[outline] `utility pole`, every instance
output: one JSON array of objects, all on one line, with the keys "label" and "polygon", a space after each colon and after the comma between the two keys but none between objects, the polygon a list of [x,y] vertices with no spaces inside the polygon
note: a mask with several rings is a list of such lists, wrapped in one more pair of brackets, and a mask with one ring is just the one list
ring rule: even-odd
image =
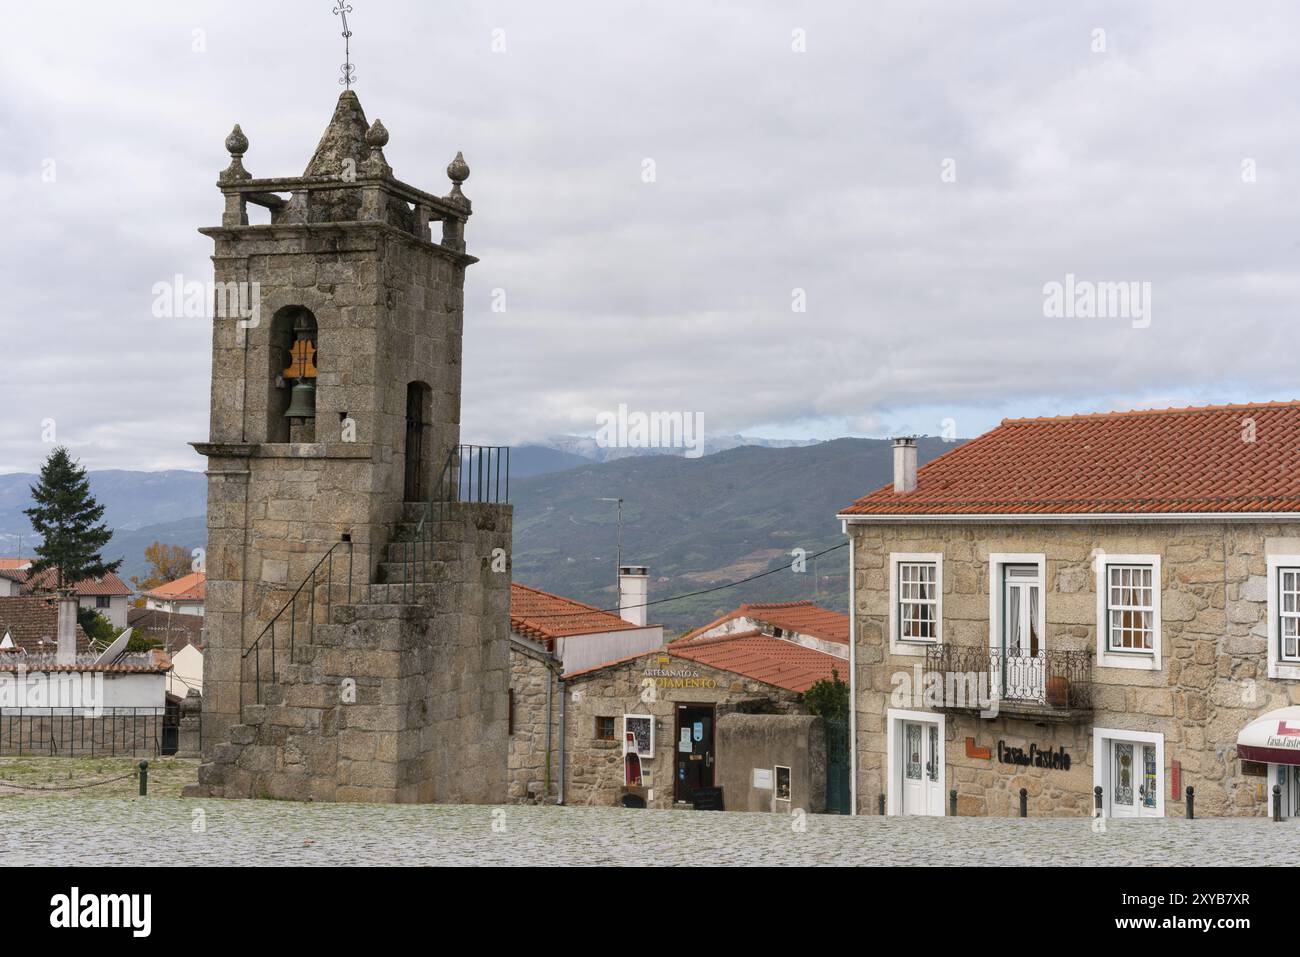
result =
[{"label": "utility pole", "polygon": [[623,497],[602,497],[600,501],[617,503],[617,545],[616,560],[615,593],[616,601],[621,601],[620,588],[620,570],[622,566],[623,526]]}]

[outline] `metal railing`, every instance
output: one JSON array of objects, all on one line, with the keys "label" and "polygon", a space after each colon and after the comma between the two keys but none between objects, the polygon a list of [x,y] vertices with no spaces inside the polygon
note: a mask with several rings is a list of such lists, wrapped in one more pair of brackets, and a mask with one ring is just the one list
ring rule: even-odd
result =
[{"label": "metal railing", "polygon": [[0,708],[0,756],[71,756],[160,755],[167,718],[164,707],[123,707],[97,709],[52,707],[42,708]]},{"label": "metal railing", "polygon": [[415,586],[421,581],[438,543],[445,541],[444,530],[452,507],[458,503],[504,504],[509,502],[509,472],[510,448],[505,446],[458,445],[451,449],[426,501],[419,504],[420,516],[410,537],[394,542],[389,551],[389,560],[400,566],[400,585],[403,604],[411,602],[416,594]]},{"label": "metal railing", "polygon": [[[328,623],[332,604],[332,596],[334,589],[334,569],[336,552],[346,549],[346,602],[350,605],[352,593],[353,545],[350,535],[345,534],[340,541],[332,545],[293,592],[289,599],[274,615],[251,644],[241,655],[241,660],[248,660],[252,656],[254,672],[255,703],[262,704],[262,654],[267,652],[269,659],[268,681],[274,682],[277,674],[277,623],[282,632],[287,629],[288,652],[291,660],[298,629],[298,605],[301,598],[306,610],[307,641],[313,637],[317,605],[316,592],[323,583],[325,590],[324,614]],[[244,681],[240,681],[240,706],[244,705]],[[341,553],[338,557],[341,565],[344,557]],[[281,644],[287,639],[280,637]]]},{"label": "metal railing", "polygon": [[1092,655],[1090,651],[1043,649],[1021,652],[995,648],[946,644],[937,644],[926,649],[925,673],[939,675],[945,690],[945,707],[974,707],[968,695],[958,695],[965,700],[949,700],[948,688],[967,689],[978,686],[982,693],[1006,702],[1040,707],[1053,710],[1084,710],[1092,708]]}]

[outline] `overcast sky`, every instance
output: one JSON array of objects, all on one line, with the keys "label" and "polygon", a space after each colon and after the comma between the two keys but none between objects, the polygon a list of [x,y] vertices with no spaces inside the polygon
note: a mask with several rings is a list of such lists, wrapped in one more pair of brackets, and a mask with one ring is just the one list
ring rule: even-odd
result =
[{"label": "overcast sky", "polygon": [[[1293,3],[814,3],[445,3],[354,0],[350,21],[360,101],[392,134],[385,153],[398,178],[442,195],[447,161],[460,149],[471,167],[468,249],[482,260],[469,270],[466,295],[463,440],[516,443],[561,433],[592,433],[602,409],[703,412],[706,432],[800,438],[940,432],[947,418],[967,437],[1007,416],[1296,397],[1300,235],[1300,13]],[[43,3],[6,6],[1,149],[4,205],[0,471],[34,471],[49,449],[49,429],[91,468],[203,468],[188,442],[207,438],[210,321],[153,318],[152,285],[175,275],[209,280],[211,243],[194,230],[220,222],[223,139],[237,120],[252,143],[244,163],[255,176],[300,175],[335,106],[343,44],[332,2],[156,3]],[[1150,320],[1044,317],[1044,284],[1077,280],[1151,283]],[[492,311],[493,289],[505,289],[506,311]]]}]

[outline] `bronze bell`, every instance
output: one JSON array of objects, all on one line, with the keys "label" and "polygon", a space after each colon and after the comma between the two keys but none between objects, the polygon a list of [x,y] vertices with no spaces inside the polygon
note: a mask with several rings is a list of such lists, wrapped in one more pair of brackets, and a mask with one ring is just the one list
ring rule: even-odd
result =
[{"label": "bronze bell", "polygon": [[315,387],[311,382],[300,379],[291,387],[291,399],[289,407],[284,416],[290,419],[315,419]]}]

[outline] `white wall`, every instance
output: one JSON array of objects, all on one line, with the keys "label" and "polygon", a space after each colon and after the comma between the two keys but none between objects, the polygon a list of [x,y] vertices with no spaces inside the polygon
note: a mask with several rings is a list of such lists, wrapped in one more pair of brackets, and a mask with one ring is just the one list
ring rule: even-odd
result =
[{"label": "white wall", "polygon": [[124,595],[110,596],[110,603],[108,608],[98,608],[96,596],[79,596],[79,604],[80,608],[93,610],[109,621],[116,628],[125,628],[127,624],[128,604],[128,596]]},{"label": "white wall", "polygon": [[555,651],[565,673],[591,668],[621,658],[659,649],[665,644],[662,625],[643,627],[557,638]]},{"label": "white wall", "polygon": [[192,645],[187,645],[171,656],[173,671],[167,675],[167,692],[183,699],[191,688],[202,691],[203,671],[203,653]]},{"label": "white wall", "polygon": [[26,713],[41,714],[43,707],[70,708],[163,708],[166,702],[166,673],[115,673],[99,671],[47,672],[33,670],[22,674],[11,672],[0,673],[0,700],[4,707],[21,707]]},{"label": "white wall", "polygon": [[204,612],[204,603],[195,601],[181,601],[161,600],[153,598],[146,598],[146,609],[158,610],[174,614],[183,614],[203,616]]}]

